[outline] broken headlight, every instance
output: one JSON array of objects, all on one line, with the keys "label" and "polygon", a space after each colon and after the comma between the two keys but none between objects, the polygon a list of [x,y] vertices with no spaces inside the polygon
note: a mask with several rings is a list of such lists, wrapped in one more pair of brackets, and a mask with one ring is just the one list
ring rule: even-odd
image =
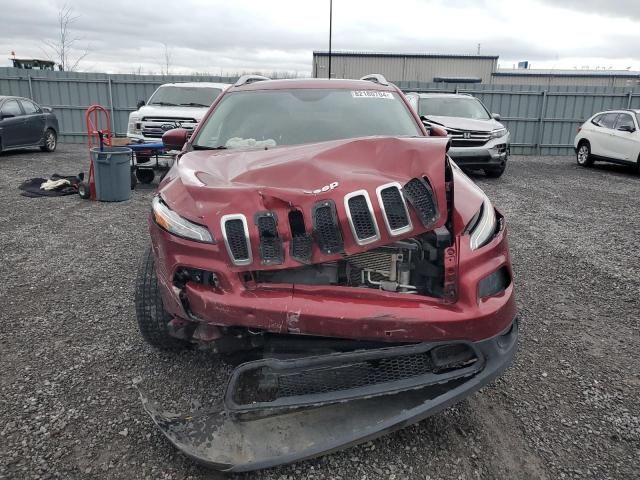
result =
[{"label": "broken headlight", "polygon": [[475,250],[483,246],[489,242],[493,236],[496,230],[497,221],[496,217],[495,210],[488,198],[486,196],[480,210],[476,216],[477,220],[474,225],[470,230],[471,234],[470,243],[471,250]]},{"label": "broken headlight", "polygon": [[169,208],[157,195],[152,202],[152,209],[155,222],[163,229],[177,236],[200,242],[209,243],[215,243],[213,237],[206,227],[194,223],[180,216]]}]

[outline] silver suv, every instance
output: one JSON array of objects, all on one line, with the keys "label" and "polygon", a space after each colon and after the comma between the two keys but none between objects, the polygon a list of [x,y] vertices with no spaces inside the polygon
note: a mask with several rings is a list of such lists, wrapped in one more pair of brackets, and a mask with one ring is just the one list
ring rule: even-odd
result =
[{"label": "silver suv", "polygon": [[411,105],[418,112],[426,126],[433,124],[444,127],[452,138],[452,142],[449,154],[454,161],[461,167],[465,169],[482,169],[488,177],[499,177],[504,173],[509,154],[509,131],[499,122],[500,116],[496,114],[491,114],[479,99],[467,94],[417,93],[407,93],[407,97]]}]

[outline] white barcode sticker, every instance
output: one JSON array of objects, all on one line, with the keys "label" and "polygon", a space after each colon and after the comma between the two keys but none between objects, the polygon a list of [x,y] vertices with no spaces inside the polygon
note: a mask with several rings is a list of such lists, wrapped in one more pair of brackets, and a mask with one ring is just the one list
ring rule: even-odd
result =
[{"label": "white barcode sticker", "polygon": [[378,91],[367,90],[363,91],[351,91],[352,97],[357,98],[373,98],[390,99],[394,99],[393,93],[386,91]]}]

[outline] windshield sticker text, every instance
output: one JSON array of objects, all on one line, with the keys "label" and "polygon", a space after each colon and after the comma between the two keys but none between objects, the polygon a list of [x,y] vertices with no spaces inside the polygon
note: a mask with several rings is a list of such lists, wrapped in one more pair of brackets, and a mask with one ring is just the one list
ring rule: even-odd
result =
[{"label": "windshield sticker text", "polygon": [[351,91],[352,98],[373,98],[390,99],[394,99],[393,93],[384,91],[374,91],[367,90],[363,91]]}]

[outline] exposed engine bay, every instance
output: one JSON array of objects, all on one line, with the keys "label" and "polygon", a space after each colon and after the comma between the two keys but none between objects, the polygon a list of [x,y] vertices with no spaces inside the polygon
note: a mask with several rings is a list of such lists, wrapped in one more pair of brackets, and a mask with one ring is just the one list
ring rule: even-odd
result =
[{"label": "exposed engine bay", "polygon": [[365,252],[351,255],[337,261],[290,269],[253,272],[258,283],[286,283],[310,285],[329,285],[368,288],[392,292],[423,295],[437,297],[443,297],[444,265],[444,251],[451,243],[451,236],[447,228],[443,227],[434,231]]}]

